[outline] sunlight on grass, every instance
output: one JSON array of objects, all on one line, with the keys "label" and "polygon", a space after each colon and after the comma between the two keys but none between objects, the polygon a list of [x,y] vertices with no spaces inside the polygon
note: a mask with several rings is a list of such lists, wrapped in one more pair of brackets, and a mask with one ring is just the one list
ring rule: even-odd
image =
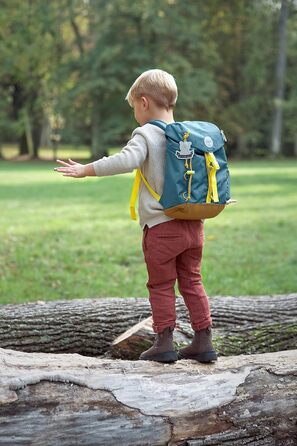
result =
[{"label": "sunlight on grass", "polygon": [[[58,145],[57,156],[56,157],[51,147],[41,147],[38,152],[41,159],[45,159],[47,160],[52,159],[53,161],[58,158],[61,159],[66,159],[70,158],[74,160],[79,159],[87,159],[91,158],[91,152],[90,147],[81,145],[74,147],[73,145],[65,144]],[[4,144],[2,147],[2,153],[5,159],[9,160],[19,154],[19,148],[17,144]],[[111,155],[119,151],[119,148],[110,148],[108,151],[109,155]]]}]

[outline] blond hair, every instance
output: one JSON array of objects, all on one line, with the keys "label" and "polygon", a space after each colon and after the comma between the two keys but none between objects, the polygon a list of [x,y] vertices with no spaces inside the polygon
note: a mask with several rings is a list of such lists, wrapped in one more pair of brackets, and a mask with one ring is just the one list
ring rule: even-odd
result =
[{"label": "blond hair", "polygon": [[177,98],[177,86],[173,76],[165,71],[158,69],[152,69],[144,72],[137,78],[129,90],[125,99],[126,99],[131,107],[133,107],[133,101],[144,95],[151,97],[156,104],[161,107],[165,107],[167,110],[174,108]]}]

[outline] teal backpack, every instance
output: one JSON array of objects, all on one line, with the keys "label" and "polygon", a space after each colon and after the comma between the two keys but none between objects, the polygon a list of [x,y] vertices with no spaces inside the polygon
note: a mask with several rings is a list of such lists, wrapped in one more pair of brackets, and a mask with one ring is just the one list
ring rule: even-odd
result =
[{"label": "teal backpack", "polygon": [[223,131],[213,123],[201,121],[186,121],[167,124],[159,119],[148,122],[164,130],[167,143],[166,148],[164,187],[161,196],[153,190],[143,175],[140,169],[137,170],[130,200],[130,208],[131,218],[136,220],[135,206],[141,178],[153,197],[160,202],[164,209],[164,213],[171,218],[191,220],[212,218],[218,215],[226,205],[237,202],[230,197],[230,177],[224,145],[227,141]]}]

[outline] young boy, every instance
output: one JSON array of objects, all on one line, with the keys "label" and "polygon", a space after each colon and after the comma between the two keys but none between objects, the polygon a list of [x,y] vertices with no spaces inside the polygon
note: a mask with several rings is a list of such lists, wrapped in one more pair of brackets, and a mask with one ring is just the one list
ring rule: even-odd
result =
[{"label": "young boy", "polygon": [[[147,286],[152,313],[153,329],[156,334],[154,345],[140,355],[139,359],[163,362],[173,362],[179,359],[194,359],[201,362],[208,362],[218,359],[212,344],[212,322],[208,299],[203,286],[200,272],[204,237],[204,220],[177,220],[165,215],[161,204],[153,198],[142,181],[139,192],[138,212],[140,225],[143,230],[142,247],[148,274]],[[54,168],[65,176],[80,178],[88,176],[104,176],[130,172],[139,167],[153,189],[161,196],[164,179],[164,170],[166,147],[166,141],[163,130],[148,122],[155,119],[161,120],[168,124],[174,123],[173,111],[177,98],[177,87],[173,76],[163,70],[153,69],[141,74],[132,85],[126,97],[130,105],[134,110],[134,116],[140,127],[136,128],[126,146],[117,154],[100,159],[90,164],[82,165],[70,159],[66,162],[57,159],[64,167]],[[195,333],[192,344],[176,352],[173,345],[173,332],[176,320],[175,301],[176,297],[174,288],[176,280],[181,294],[189,311],[191,325]]]}]

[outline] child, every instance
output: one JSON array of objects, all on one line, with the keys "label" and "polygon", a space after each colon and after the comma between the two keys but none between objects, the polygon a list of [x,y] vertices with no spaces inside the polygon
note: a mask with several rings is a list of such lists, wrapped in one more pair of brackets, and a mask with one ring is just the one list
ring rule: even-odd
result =
[{"label": "child", "polygon": [[[173,362],[179,359],[194,359],[201,362],[208,362],[218,359],[212,344],[212,322],[208,299],[203,286],[200,272],[204,237],[204,220],[177,220],[165,215],[161,204],[153,198],[145,185],[141,181],[138,209],[140,225],[143,230],[142,247],[148,274],[148,281],[146,285],[149,291],[149,299],[152,311],[153,329],[156,334],[154,345],[140,355],[139,359],[163,362]],[[100,159],[90,164],[82,165],[70,159],[66,162],[57,159],[64,167],[54,168],[65,176],[80,178],[87,176],[104,176],[130,172],[139,167],[150,185],[159,195],[163,191],[166,141],[163,130],[147,121],[157,119],[169,124],[174,122],[173,111],[177,97],[177,87],[173,76],[163,70],[153,69],[142,73],[133,84],[126,97],[134,112],[135,119],[141,125],[133,131],[132,136],[125,147],[117,154]],[[173,345],[173,331],[176,325],[175,296],[174,288],[176,280],[181,294],[189,311],[191,325],[195,333],[192,344],[176,352]]]}]

